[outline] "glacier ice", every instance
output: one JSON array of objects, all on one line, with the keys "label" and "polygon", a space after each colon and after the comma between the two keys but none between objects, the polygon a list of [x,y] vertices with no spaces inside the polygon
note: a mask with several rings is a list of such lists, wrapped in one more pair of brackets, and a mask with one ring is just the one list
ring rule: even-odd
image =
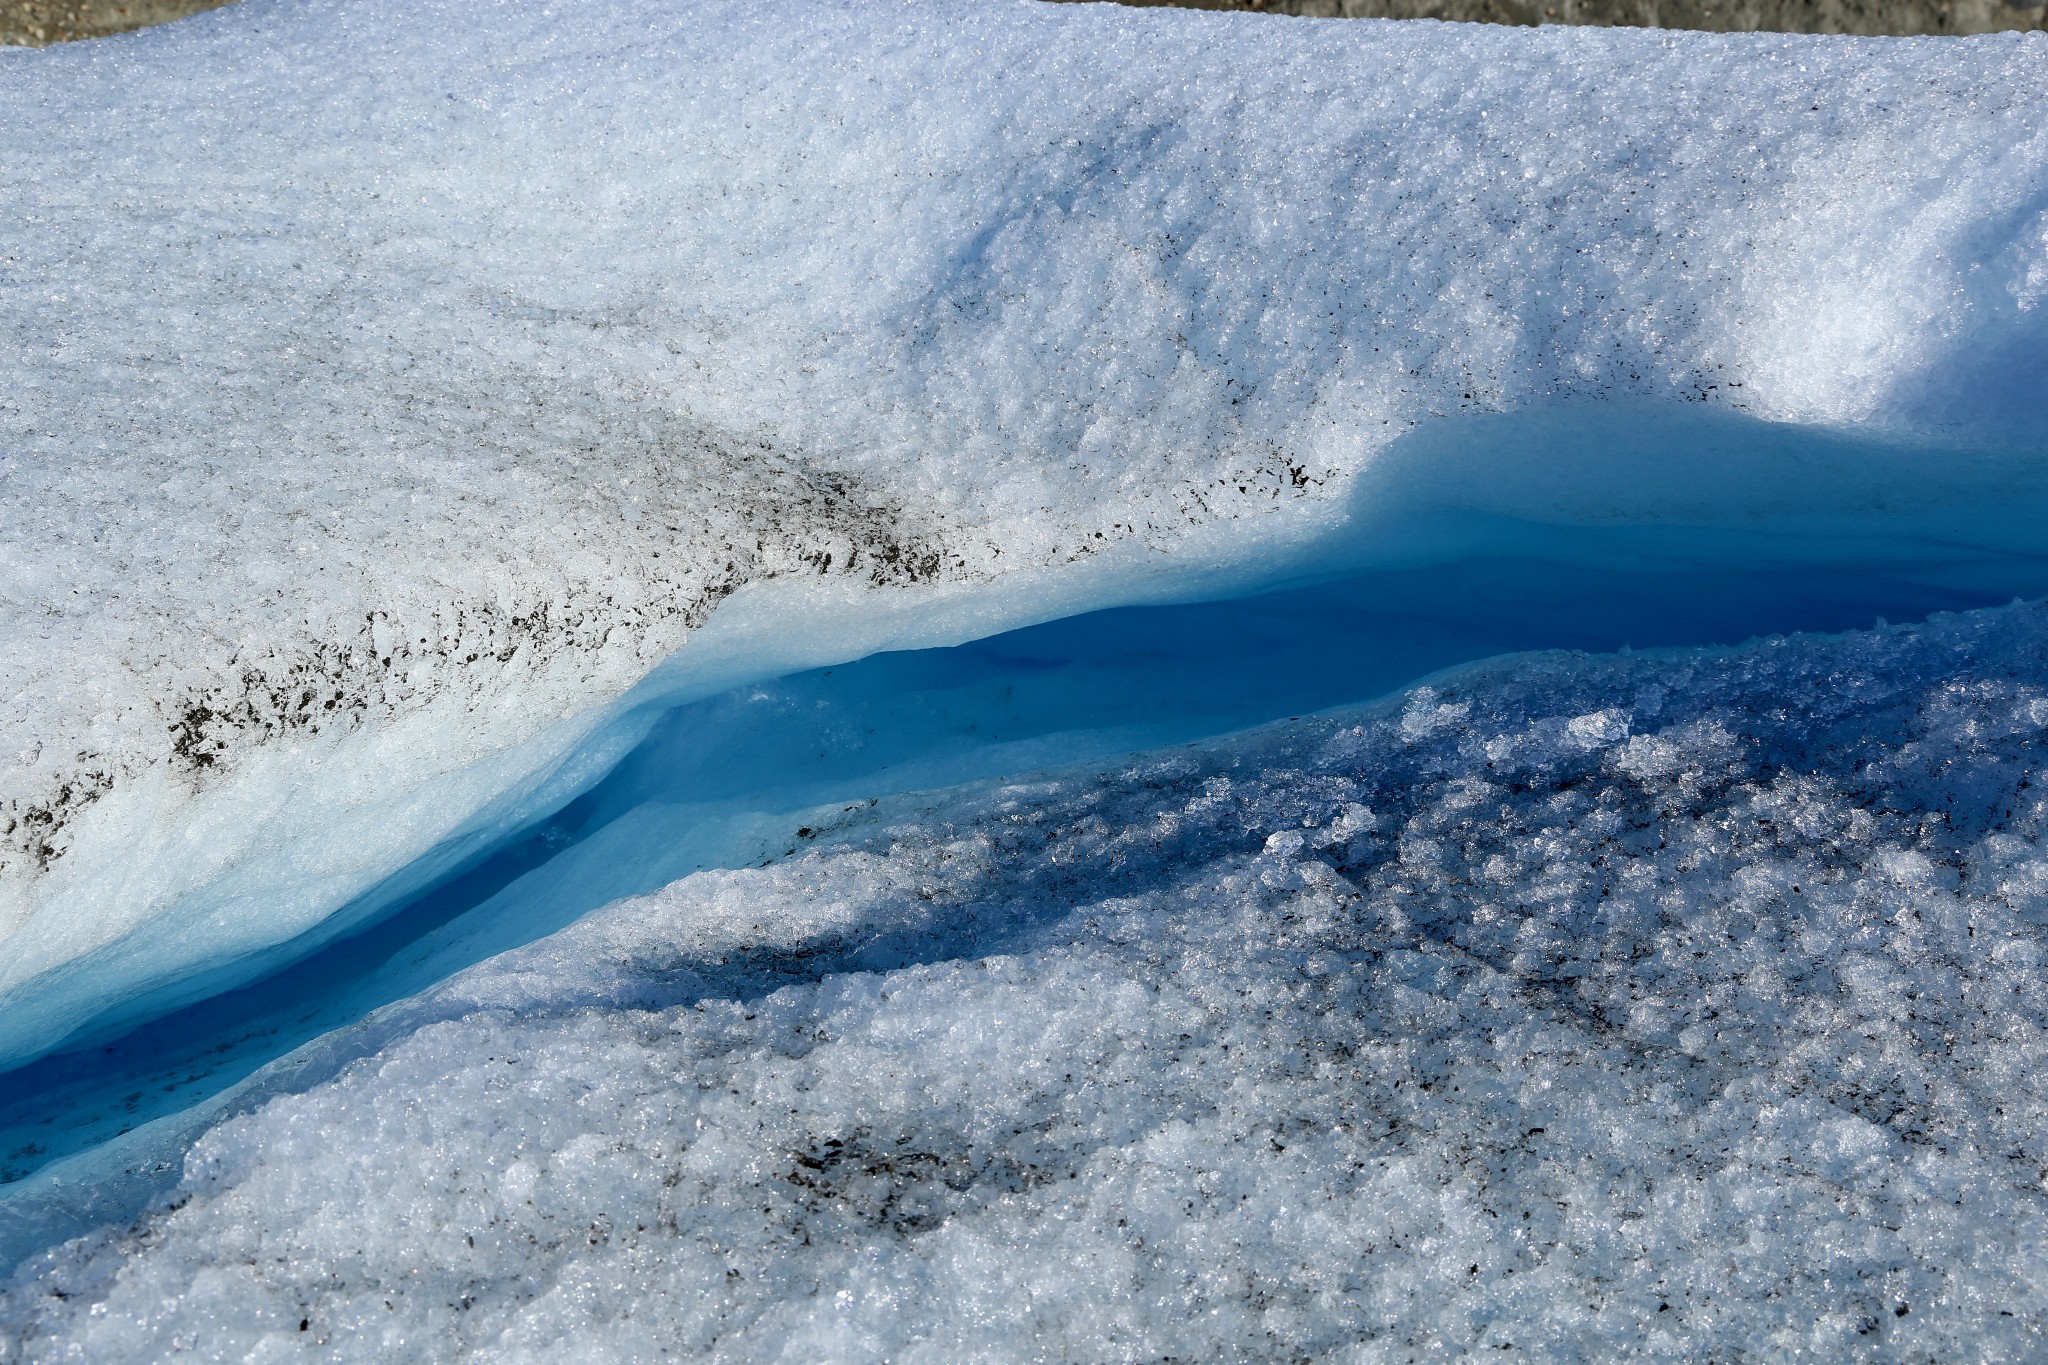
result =
[{"label": "glacier ice", "polygon": [[[628,691],[666,659],[673,698],[892,646],[939,644],[1255,570],[1348,521],[1382,557],[1456,558],[1484,523],[1796,527],[1813,554],[1849,537],[1928,531],[1989,553],[2038,549],[2048,203],[2042,43],[2022,35],[1947,45],[1297,23],[1019,4],[589,4],[569,13],[455,0],[265,0],[102,45],[0,56],[0,199],[6,591],[0,599],[6,846],[0,884],[0,1058],[22,1060],[251,977],[382,911],[578,788],[633,739]],[[1431,476],[1446,433],[1496,419],[1549,433],[1519,476]],[[732,597],[775,601],[757,650],[691,660],[691,631]],[[1636,413],[1623,469],[1580,481],[1563,455],[1611,449],[1611,412]],[[1697,431],[1716,419],[1771,430],[1759,459]]]},{"label": "glacier ice", "polygon": [[1420,1358],[1506,1346],[1548,1357],[1777,1355],[2030,1359],[2044,1329],[2044,946],[2048,608],[2030,604],[1827,638],[1773,637],[1737,649],[1534,655],[1452,671],[1391,701],[1094,767],[905,796],[818,817],[805,853],[761,868],[699,873],[473,968],[410,1002],[396,1040],[322,1084],[215,1127],[192,1149],[175,1192],[144,1217],[42,1254],[0,1294],[14,1358],[268,1357],[306,1342],[333,1359],[599,1359]]},{"label": "glacier ice", "polygon": [[1884,614],[1910,619],[1996,600],[1963,588],[1797,565],[1704,571],[1597,570],[1519,558],[1476,559],[1453,565],[1350,574],[1260,596],[1089,613],[945,649],[893,653],[731,690],[668,710],[596,786],[377,922],[243,989],[209,997],[128,1034],[0,1074],[0,1259],[139,1206],[161,1188],[189,1136],[276,1086],[277,1065],[300,1080],[333,1064],[316,1040],[494,953],[537,938],[616,898],[652,891],[691,871],[792,857],[813,814],[888,796],[1065,764],[1109,761],[1130,750],[1187,741],[1372,695],[1458,662],[1540,647],[1595,649],[1739,639],[1762,632],[1850,627]]},{"label": "glacier ice", "polygon": [[1552,1355],[2039,1356],[2043,1193],[2040,988],[2048,624],[2048,584],[2048,41],[1886,42],[1300,22],[1019,3],[251,1],[185,24],[0,65],[0,1090],[0,1232],[1,1360],[250,1357],[888,1359],[1234,1357],[1401,1359],[1504,1347]]}]

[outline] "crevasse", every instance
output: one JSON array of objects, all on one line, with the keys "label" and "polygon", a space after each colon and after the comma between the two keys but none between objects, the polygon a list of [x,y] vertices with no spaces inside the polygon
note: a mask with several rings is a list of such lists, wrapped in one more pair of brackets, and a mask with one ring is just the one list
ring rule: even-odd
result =
[{"label": "crevasse", "polygon": [[[1031,4],[593,5],[578,10],[249,0],[227,12],[91,48],[0,56],[0,366],[0,697],[0,1123],[6,1256],[41,1252],[0,1300],[15,1349],[160,1354],[190,1308],[254,1351],[271,1331],[373,1343],[379,1311],[444,1354],[583,1348],[805,1356],[860,1331],[882,1358],[960,1358],[1031,1322],[1076,1355],[1313,1353],[1385,1338],[1477,1351],[1514,1324],[1592,1355],[1686,1315],[1695,1342],[1843,1345],[1882,1331],[2025,1348],[2032,1231],[2028,1001],[2038,954],[2039,610],[2048,582],[2048,312],[2048,47],[2028,36],[1936,44],[1291,23]],[[446,1241],[431,1286],[308,1211],[339,1206]],[[669,1287],[600,1312],[578,1278],[624,1267]],[[1738,1264],[1704,1256],[1774,1197],[1783,1223]],[[1556,1209],[1597,1208],[1598,1246],[1575,1266]],[[1293,1246],[1334,1277],[1301,1292],[1266,1282]],[[207,1279],[250,1236],[288,1268]],[[1031,1221],[1071,1184],[1077,1241]],[[1285,1223],[1307,1193],[1345,1203],[1348,1221]],[[309,1157],[304,1132],[358,1145],[357,1168]],[[1486,1227],[1506,1211],[1537,1229],[1512,1256]],[[920,1328],[888,1295],[966,1306]],[[1257,1282],[1226,1303],[1188,1285]],[[1789,1247],[1840,1251],[1811,1275]]]}]

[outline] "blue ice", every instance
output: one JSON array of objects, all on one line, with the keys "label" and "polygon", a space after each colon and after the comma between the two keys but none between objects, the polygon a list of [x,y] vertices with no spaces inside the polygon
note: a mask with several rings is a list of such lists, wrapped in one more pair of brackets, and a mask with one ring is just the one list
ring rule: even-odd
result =
[{"label": "blue ice", "polygon": [[[2048,594],[2048,562],[2024,498],[1936,490],[1903,507],[1858,507],[1855,474],[1877,458],[1856,444],[1718,419],[1660,428],[1660,441],[1710,443],[1724,466],[1758,444],[1809,469],[1800,505],[1762,517],[1728,509],[1744,490],[1732,480],[1698,522],[1536,520],[1470,511],[1411,513],[1405,545],[1361,509],[1347,532],[1248,572],[1206,580],[1210,596],[1089,611],[946,648],[899,651],[755,681],[668,707],[589,789],[509,831],[415,893],[376,909],[347,937],[286,945],[282,965],[167,1015],[0,1075],[0,1179],[0,1237],[1,1260],[137,1201],[175,1172],[175,1164],[113,1180],[88,1158],[137,1129],[168,1154],[230,1106],[321,1079],[347,1058],[319,1040],[472,964],[560,929],[594,908],[707,868],[746,866],[793,855],[845,808],[903,793],[933,793],[978,780],[1099,762],[1382,695],[1465,662],[1522,651],[1692,647],[1789,632],[1839,631]],[[1463,445],[1508,471],[1537,468],[1550,489],[1568,488],[1625,444],[1611,427],[1576,425],[1577,441],[1529,423],[1467,426]],[[1892,451],[1886,458],[1932,463],[1940,453]],[[1551,460],[1531,461],[1531,430]],[[68,1158],[90,1177],[61,1179]]]}]

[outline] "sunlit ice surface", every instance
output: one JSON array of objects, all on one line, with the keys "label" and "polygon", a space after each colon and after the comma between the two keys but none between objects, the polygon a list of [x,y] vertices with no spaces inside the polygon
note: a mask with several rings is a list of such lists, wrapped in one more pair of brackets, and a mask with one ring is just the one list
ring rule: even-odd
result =
[{"label": "sunlit ice surface", "polygon": [[106,47],[0,59],[0,104],[27,151],[8,167],[5,256],[8,777],[0,1004],[4,1350],[20,1357],[262,1354],[959,1358],[1319,1355],[2038,1353],[2042,634],[2048,165],[2039,42],[1879,43],[1324,25],[1027,6],[589,6],[573,19],[475,6],[250,5]]}]

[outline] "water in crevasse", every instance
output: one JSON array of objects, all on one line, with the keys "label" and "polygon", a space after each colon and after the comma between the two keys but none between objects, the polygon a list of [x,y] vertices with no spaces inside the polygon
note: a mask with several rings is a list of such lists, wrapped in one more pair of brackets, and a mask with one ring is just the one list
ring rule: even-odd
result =
[{"label": "water in crevasse", "polygon": [[948,648],[891,653],[746,686],[676,708],[595,788],[368,928],[252,985],[208,999],[109,1042],[49,1057],[0,1077],[0,1178],[9,1181],[215,1095],[271,1060],[480,959],[554,931],[596,906],[653,889],[699,868],[763,863],[804,847],[810,820],[842,803],[1122,755],[1376,696],[1456,663],[1519,650],[1734,643],[1760,634],[1867,627],[1878,615],[1903,620],[2048,592],[2048,570],[2038,560],[1990,563],[1944,581],[1911,572],[1795,565],[1647,572],[1532,559],[1480,558],[1453,565],[1359,573],[1238,599],[1097,611]]}]

